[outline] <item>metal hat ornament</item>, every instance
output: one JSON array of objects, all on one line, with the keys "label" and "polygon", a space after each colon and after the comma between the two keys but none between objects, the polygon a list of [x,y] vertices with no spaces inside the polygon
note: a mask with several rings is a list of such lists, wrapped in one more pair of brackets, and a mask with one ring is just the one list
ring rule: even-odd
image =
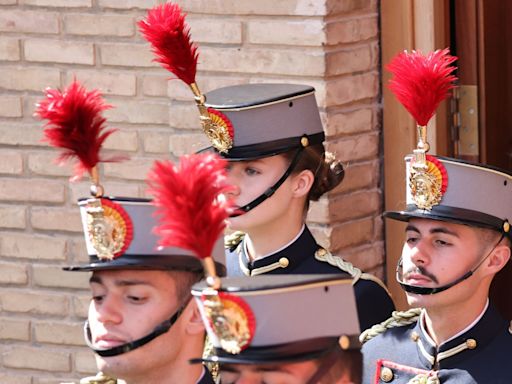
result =
[{"label": "metal hat ornament", "polygon": [[417,122],[418,136],[417,148],[413,151],[414,157],[412,161],[409,182],[412,196],[419,209],[431,210],[433,206],[439,204],[447,188],[447,173],[443,165],[432,156],[426,155],[429,150],[429,145],[427,141],[427,125],[441,101],[447,98],[457,79],[452,73],[457,67],[451,65],[457,58],[449,54],[448,48],[432,52],[425,56],[419,51],[403,52],[394,57],[386,68],[394,75],[389,83],[389,87],[399,101],[409,112]]},{"label": "metal hat ornament", "polygon": [[156,6],[149,10],[145,19],[138,22],[139,29],[144,37],[152,46],[152,50],[157,58],[153,59],[189,86],[193,93],[196,104],[199,110],[201,123],[204,131],[214,147],[221,152],[226,152],[232,147],[234,134],[232,125],[228,118],[222,113],[205,106],[206,98],[201,92],[195,81],[198,56],[197,45],[190,40],[190,27],[185,21],[185,15],[177,4],[165,3]]},{"label": "metal hat ornament", "polygon": [[122,253],[129,245],[132,235],[132,225],[129,217],[121,206],[112,201],[102,198],[104,190],[100,183],[98,167],[99,162],[110,162],[124,160],[121,156],[102,157],[100,153],[103,143],[117,129],[106,129],[106,119],[102,116],[102,112],[113,107],[104,101],[101,94],[98,90],[89,91],[75,79],[69,86],[62,91],[58,89],[46,89],[45,98],[36,104],[35,116],[48,121],[45,125],[44,133],[45,139],[52,146],[63,150],[57,160],[61,164],[69,160],[76,160],[75,173],[71,180],[78,180],[87,172],[91,176],[92,183],[90,191],[93,198],[87,201],[87,223],[89,239],[96,250],[101,260],[111,260]]},{"label": "metal hat ornament", "polygon": [[232,208],[232,201],[218,197],[233,188],[227,184],[226,167],[227,161],[212,153],[182,156],[177,166],[169,161],[156,161],[148,176],[149,193],[154,197],[153,204],[157,207],[156,214],[160,221],[153,231],[160,237],[159,246],[173,246],[191,250],[202,261],[206,276],[207,288],[203,290],[204,307],[212,327],[216,327],[223,336],[222,343],[229,350],[236,353],[250,342],[254,329],[254,318],[249,307],[240,299],[218,291],[221,287],[221,280],[217,275],[211,254],[216,241],[225,228],[225,222]]}]

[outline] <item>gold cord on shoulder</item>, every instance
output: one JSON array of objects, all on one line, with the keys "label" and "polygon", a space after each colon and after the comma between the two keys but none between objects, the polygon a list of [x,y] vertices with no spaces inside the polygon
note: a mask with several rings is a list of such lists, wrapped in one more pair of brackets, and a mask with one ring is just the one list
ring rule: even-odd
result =
[{"label": "gold cord on shoulder", "polygon": [[232,249],[237,247],[243,239],[245,235],[245,233],[241,231],[236,231],[224,237],[224,245],[226,249]]},{"label": "gold cord on shoulder", "polygon": [[413,308],[406,311],[393,311],[392,316],[383,322],[375,325],[370,328],[363,331],[359,337],[359,340],[362,344],[368,341],[389,329],[408,325],[416,322],[418,319],[422,309],[420,308]]}]

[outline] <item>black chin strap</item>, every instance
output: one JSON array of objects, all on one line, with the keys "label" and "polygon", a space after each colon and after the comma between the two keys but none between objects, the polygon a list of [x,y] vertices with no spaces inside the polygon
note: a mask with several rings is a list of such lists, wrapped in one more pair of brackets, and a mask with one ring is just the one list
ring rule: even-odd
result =
[{"label": "black chin strap", "polygon": [[243,206],[238,208],[230,217],[236,217],[244,214],[251,210],[272,196],[277,190],[284,182],[292,172],[297,164],[303,151],[304,147],[300,147],[295,154],[290,164],[285,172],[277,182],[258,197],[249,203]]},{"label": "black chin strap", "polygon": [[139,339],[108,349],[96,349],[93,344],[89,323],[88,321],[85,322],[84,327],[84,337],[87,345],[98,355],[104,357],[108,357],[115,356],[129,352],[138,348],[148,343],[157,337],[167,332],[175,322],[176,322],[186,306],[186,304],[179,308],[178,310],[171,318],[164,321],[155,327],[153,331],[147,335]]},{"label": "black chin strap", "polygon": [[415,294],[424,295],[432,295],[446,290],[458,284],[472,276],[473,274],[483,263],[491,254],[498,245],[503,239],[504,235],[502,234],[499,240],[487,255],[479,261],[475,267],[460,277],[453,281],[445,285],[438,287],[425,287],[417,286],[406,284],[403,280],[403,265],[402,258],[400,258],[396,269],[396,280],[400,285],[406,292]]}]

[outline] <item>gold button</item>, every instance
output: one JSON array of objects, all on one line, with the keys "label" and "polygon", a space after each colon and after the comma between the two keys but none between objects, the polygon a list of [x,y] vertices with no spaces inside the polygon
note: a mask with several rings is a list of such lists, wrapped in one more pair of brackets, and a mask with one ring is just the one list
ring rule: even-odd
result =
[{"label": "gold button", "polygon": [[347,350],[350,346],[350,340],[348,336],[344,335],[342,335],[339,339],[339,343],[340,347],[344,350]]},{"label": "gold button", "polygon": [[418,333],[414,332],[412,332],[410,336],[411,340],[415,342],[417,342],[419,338],[419,337]]},{"label": "gold button", "polygon": [[327,251],[323,248],[319,248],[316,252],[317,256],[320,256],[321,257],[326,255]]},{"label": "gold button", "polygon": [[505,233],[508,233],[510,230],[510,223],[507,221],[506,220],[503,224],[503,229]]},{"label": "gold button", "polygon": [[307,137],[302,137],[301,140],[301,144],[303,147],[307,147],[309,145],[309,141]]},{"label": "gold button", "polygon": [[475,349],[477,347],[477,343],[475,339],[467,339],[466,341],[466,345],[468,348],[469,349]]},{"label": "gold button", "polygon": [[394,379],[394,375],[392,370],[391,369],[387,367],[383,367],[380,374],[380,379],[385,382],[390,382]]},{"label": "gold button", "polygon": [[289,264],[289,260],[285,257],[283,257],[279,259],[279,264],[282,268],[286,268]]}]

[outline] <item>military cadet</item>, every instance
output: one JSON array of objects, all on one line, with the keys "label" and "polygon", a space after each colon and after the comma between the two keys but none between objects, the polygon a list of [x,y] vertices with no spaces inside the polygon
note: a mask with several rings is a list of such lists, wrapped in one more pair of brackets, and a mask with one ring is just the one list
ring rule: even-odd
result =
[{"label": "military cadet", "polygon": [[150,42],[157,61],[190,87],[199,111],[202,127],[212,144],[212,149],[229,161],[230,183],[237,187],[231,196],[235,198],[238,208],[229,221],[230,228],[246,233],[228,239],[227,268],[229,276],[253,276],[261,274],[318,274],[331,273],[351,275],[354,279],[359,318],[363,329],[387,318],[395,307],[384,284],[376,277],[363,273],[352,265],[319,246],[304,222],[310,200],[317,200],[326,192],[337,186],[344,177],[344,168],[322,147],[325,137],[312,86],[290,84],[248,84],[217,89],[203,95],[196,82],[198,47],[190,39],[190,29],[179,6],[171,3],[155,6],[139,24],[143,36]]},{"label": "military cadet", "polygon": [[[205,331],[198,309],[190,293],[192,285],[203,277],[203,266],[190,250],[179,247],[159,247],[153,229],[157,224],[154,205],[149,199],[106,197],[99,179],[99,162],[107,158],[100,151],[103,140],[113,131],[107,130],[101,113],[106,107],[98,91],[88,91],[75,80],[66,90],[48,90],[46,99],[39,104],[37,112],[40,117],[49,120],[45,130],[46,139],[53,145],[64,150],[61,158],[76,158],[79,175],[87,170],[92,179],[91,197],[79,200],[80,210],[89,260],[88,264],[66,267],[67,271],[92,272],[90,279],[91,298],[87,321],[84,327],[85,340],[94,353],[100,373],[95,377],[82,379],[80,383],[115,384],[118,377],[124,384],[162,384],[169,383],[212,384],[213,380],[208,370],[201,365],[189,366],[189,360],[203,352]],[[221,276],[225,273],[222,235],[217,232],[217,246],[212,253],[216,261],[211,264]],[[215,241],[213,229],[200,220],[194,229]],[[202,207],[192,206],[197,214],[207,206],[204,201]],[[204,190],[208,188],[208,181],[197,180]],[[196,167],[209,167],[206,160]]]},{"label": "military cadet", "polygon": [[[364,363],[363,383],[492,383],[510,383],[509,365],[512,354],[512,324],[502,318],[489,299],[489,288],[493,279],[510,261],[512,206],[512,175],[502,170],[453,159],[437,157],[426,154],[429,148],[426,138],[426,120],[419,127],[419,141],[413,155],[406,158],[406,208],[402,211],[386,212],[385,217],[406,222],[404,244],[396,275],[397,280],[406,293],[409,305],[417,309],[419,317],[402,320],[399,316],[362,333],[362,340],[369,340],[363,345]],[[441,78],[454,69],[442,69],[453,59],[439,58],[440,50],[424,60],[416,53],[406,54],[397,62],[404,70],[399,72],[406,75],[412,72],[408,66],[411,62],[422,63],[416,66],[431,79],[439,79],[427,87],[431,89],[445,80]],[[430,118],[436,105],[432,105],[431,113],[424,113],[425,103],[417,102],[422,96],[410,93],[408,99],[414,98],[423,115]],[[419,89],[417,84],[427,84],[414,75],[410,89]],[[402,89],[407,89],[408,83],[402,82]],[[436,73],[439,68],[443,72],[439,78]]]},{"label": "military cadet", "polygon": [[[352,280],[334,274],[324,275],[310,275],[263,276],[221,279],[220,287],[213,289],[204,282],[195,285],[192,292],[200,308],[209,337],[215,347],[212,355],[195,361],[207,361],[219,363],[222,384],[315,384],[319,383],[330,384],[352,383],[357,384],[361,382],[362,358],[358,339],[359,327],[352,284]],[[331,305],[334,301],[340,305]]]}]

